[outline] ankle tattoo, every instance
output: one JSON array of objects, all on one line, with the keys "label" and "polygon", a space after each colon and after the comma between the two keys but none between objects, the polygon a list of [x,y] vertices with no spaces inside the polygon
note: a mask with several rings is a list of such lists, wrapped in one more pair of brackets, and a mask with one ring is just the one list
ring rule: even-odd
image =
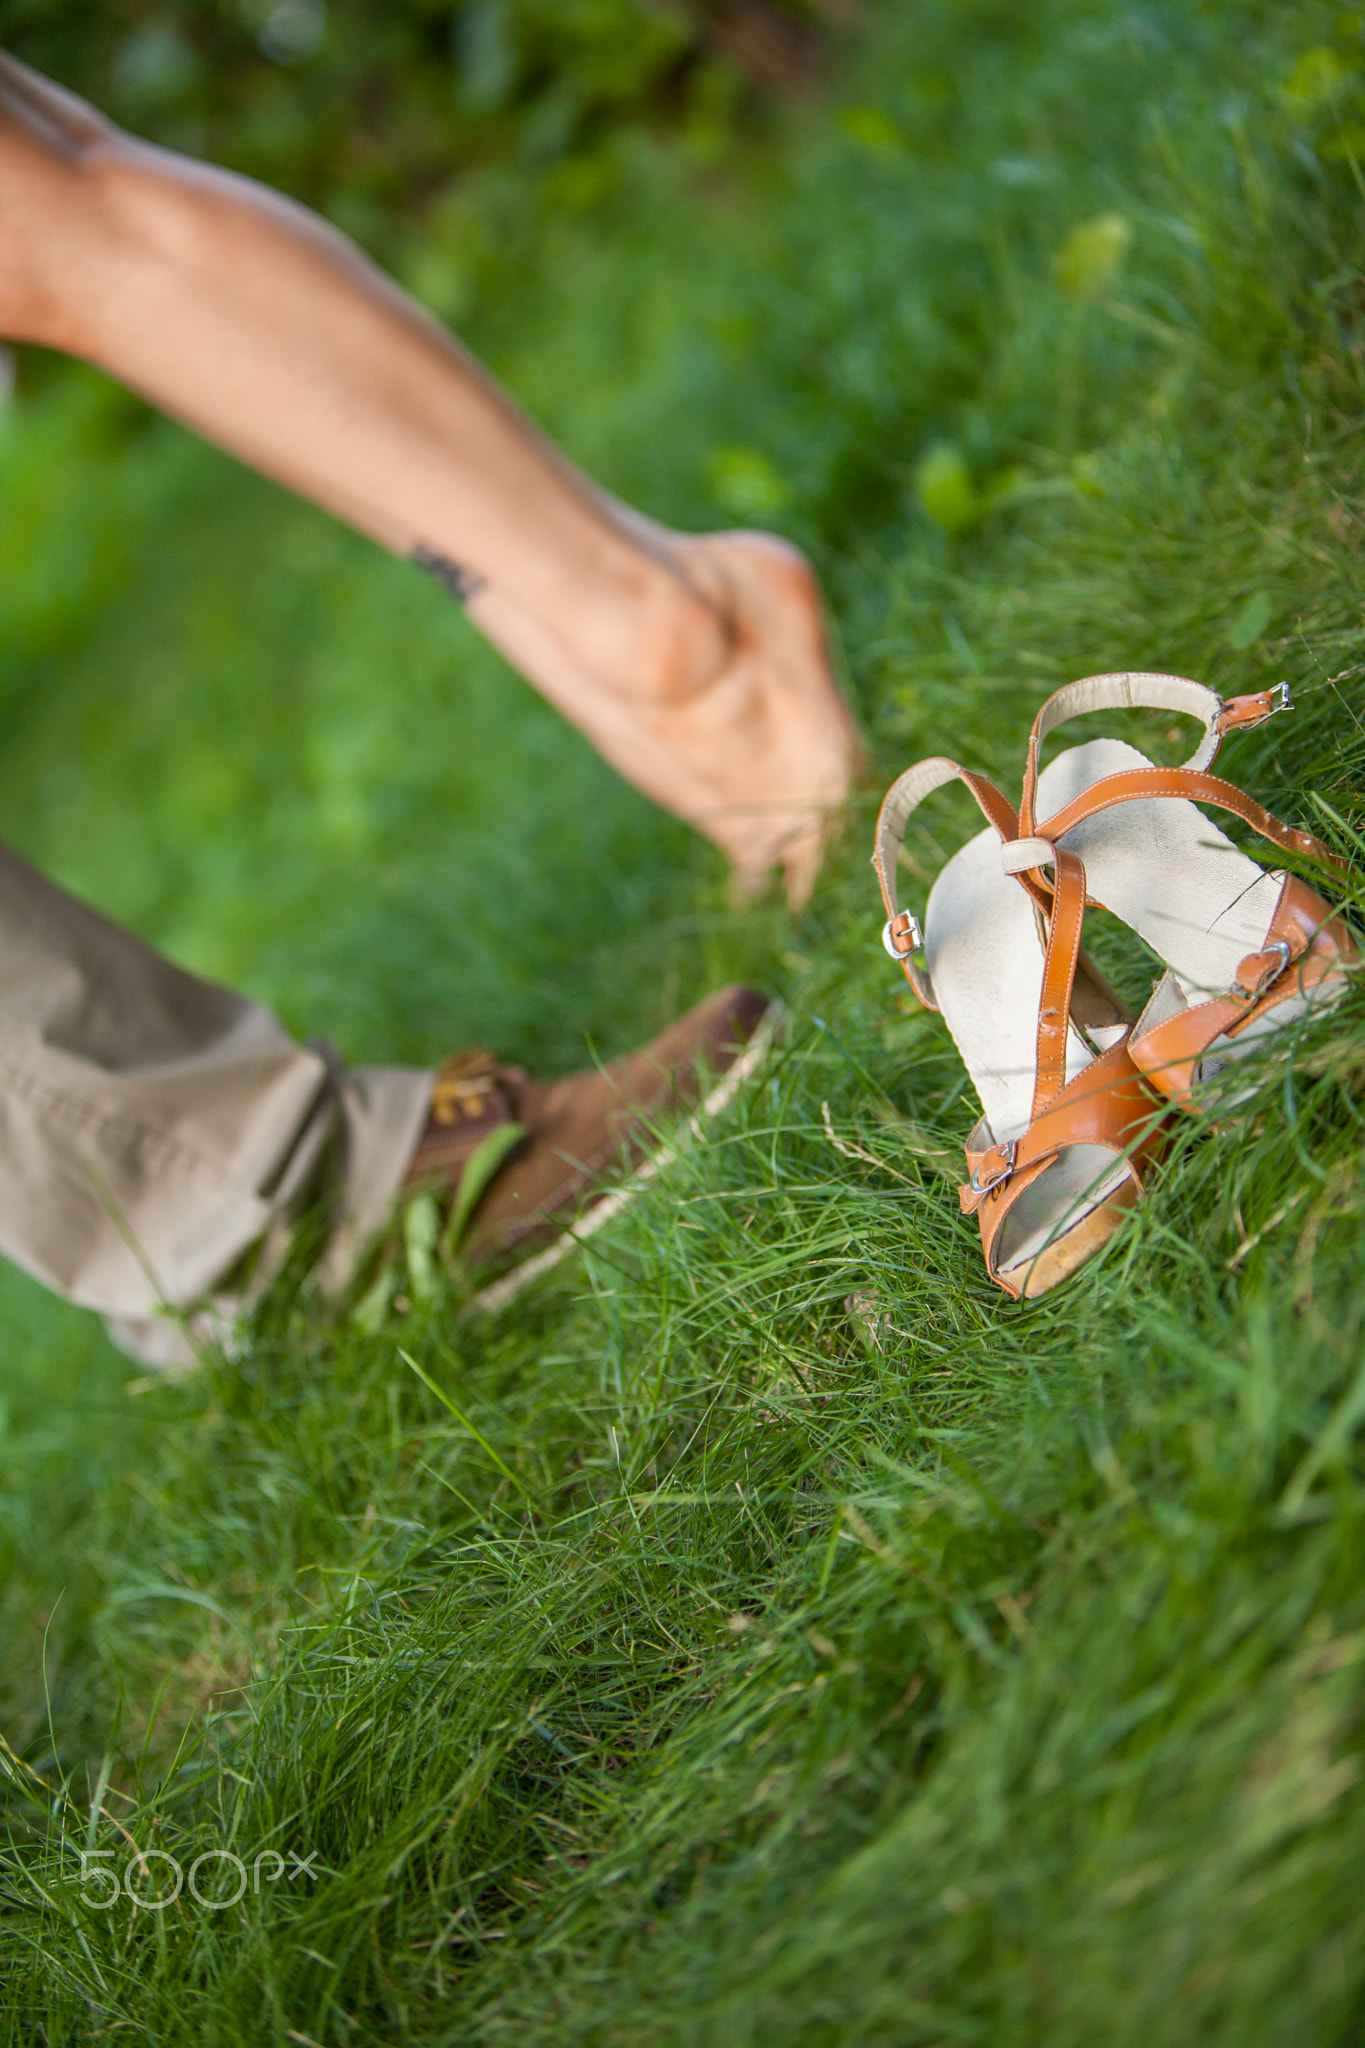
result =
[{"label": "ankle tattoo", "polygon": [[487,580],[476,573],[434,550],[420,544],[412,550],[410,558],[415,564],[432,575],[437,582],[462,605],[487,587]]}]

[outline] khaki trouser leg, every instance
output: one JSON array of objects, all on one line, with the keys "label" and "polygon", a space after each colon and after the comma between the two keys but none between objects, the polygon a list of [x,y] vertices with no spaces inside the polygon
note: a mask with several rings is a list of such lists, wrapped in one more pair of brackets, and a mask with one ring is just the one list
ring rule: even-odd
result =
[{"label": "khaki trouser leg", "polygon": [[384,1220],[426,1116],[432,1075],[419,1069],[344,1069],[329,1049],[297,1046],[265,1008],[177,968],[0,846],[0,1251],[67,1299],[105,1315],[115,1342],[149,1363],[173,1368],[194,1358],[177,1314],[230,1314],[236,1303],[220,1286],[249,1250],[272,1237],[286,1243],[289,1219],[329,1174],[336,1226],[317,1272],[324,1288],[343,1285],[364,1242]]}]

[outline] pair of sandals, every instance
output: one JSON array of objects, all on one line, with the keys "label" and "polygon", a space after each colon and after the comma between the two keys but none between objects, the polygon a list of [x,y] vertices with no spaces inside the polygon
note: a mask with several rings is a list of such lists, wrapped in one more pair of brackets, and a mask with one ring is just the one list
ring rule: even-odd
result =
[{"label": "pair of sandals", "polygon": [[[1291,705],[1287,685],[1224,702],[1214,691],[1183,677],[1125,671],[1069,683],[1046,701],[1032,727],[1019,812],[992,782],[941,756],[917,763],[894,783],[880,810],[874,859],[887,914],[882,940],[922,1003],[943,1013],[985,1112],[968,1139],[963,1211],[978,1217],[988,1273],[1014,1299],[1037,1297],[1064,1280],[1108,1241],[1151,1179],[1171,1111],[1199,1112],[1199,1089],[1260,1042],[1341,993],[1359,948],[1335,909],[1295,874],[1262,870],[1199,812],[1197,803],[1228,810],[1282,850],[1341,871],[1347,865],[1310,834],[1287,827],[1210,769],[1225,735],[1254,728]],[[968,787],[988,824],[943,867],[930,895],[923,927],[897,903],[897,861],[910,817],[928,795],[954,779]],[[1157,768],[1131,745],[1100,738],[1064,753],[1039,774],[1042,743],[1055,728],[1081,713],[1143,707],[1193,716],[1204,728],[1197,750],[1180,768]],[[1162,959],[1165,969],[1136,1022],[1081,947],[1085,914],[1092,903],[1115,913]]]}]

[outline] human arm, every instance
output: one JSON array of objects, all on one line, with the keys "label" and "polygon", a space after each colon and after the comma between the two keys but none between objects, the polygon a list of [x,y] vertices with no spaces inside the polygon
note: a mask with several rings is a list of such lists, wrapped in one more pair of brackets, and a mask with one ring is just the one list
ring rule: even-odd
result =
[{"label": "human arm", "polygon": [[0,52],[0,332],[89,359],[227,449],[403,555],[424,551],[468,575],[472,619],[630,779],[724,847],[743,882],[780,860],[794,899],[808,891],[828,815],[845,794],[857,749],[851,722],[829,675],[815,581],[797,552],[764,536],[674,534],[614,500],[564,458],[470,353],[336,230],[280,193],[129,137],[80,100]]}]

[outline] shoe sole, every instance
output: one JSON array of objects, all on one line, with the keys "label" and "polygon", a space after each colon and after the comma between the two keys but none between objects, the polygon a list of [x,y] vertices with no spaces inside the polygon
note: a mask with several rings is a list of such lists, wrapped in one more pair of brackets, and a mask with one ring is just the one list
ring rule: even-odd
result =
[{"label": "shoe sole", "polygon": [[[484,1313],[497,1313],[514,1301],[524,1290],[555,1267],[617,1216],[677,1160],[680,1150],[678,1143],[667,1143],[637,1169],[622,1186],[603,1198],[549,1245],[473,1296],[467,1308]],[[743,1051],[721,1077],[686,1122],[684,1129],[693,1140],[702,1138],[704,1124],[723,1112],[760,1067],[772,1046],[784,1009],[774,1002]]]}]

